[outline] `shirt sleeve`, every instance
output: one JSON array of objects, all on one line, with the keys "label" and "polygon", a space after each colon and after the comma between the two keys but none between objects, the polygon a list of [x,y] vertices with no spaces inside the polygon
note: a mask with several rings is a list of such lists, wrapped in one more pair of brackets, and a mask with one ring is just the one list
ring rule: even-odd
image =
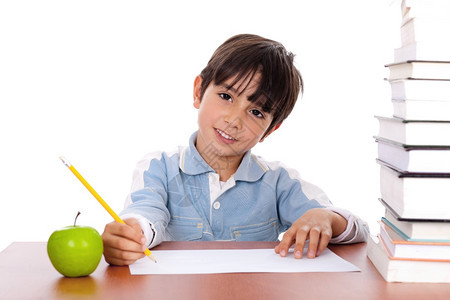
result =
[{"label": "shirt sleeve", "polygon": [[[316,207],[320,207],[328,209],[343,216],[347,221],[347,226],[344,232],[330,240],[330,243],[343,244],[347,244],[361,242],[365,242],[369,234],[369,228],[366,222],[365,222],[347,210],[335,207],[324,192],[320,188],[313,184],[302,179],[297,171],[290,169],[285,169],[288,176],[283,176],[286,178],[281,178],[284,185],[278,185],[279,190],[290,190],[287,194],[289,196],[289,200],[284,201],[283,205],[287,206],[290,212],[290,222],[292,223],[304,213],[305,208],[308,210]],[[306,202],[302,206],[301,210],[296,207],[296,202]],[[293,212],[296,215],[292,216]]]},{"label": "shirt sleeve", "polygon": [[147,156],[137,164],[133,177],[133,181],[131,191],[126,201],[125,207],[121,214],[122,218],[127,218],[132,217],[137,219],[142,229],[144,235],[150,248],[155,246],[162,242],[167,225],[170,220],[170,214],[167,208],[167,180],[166,167],[163,153],[157,154],[154,153]]},{"label": "shirt sleeve", "polygon": [[347,226],[343,233],[331,239],[329,243],[336,244],[348,244],[361,242],[365,242],[369,235],[369,228],[368,224],[348,211],[343,209],[338,208],[333,206],[326,207],[326,208],[344,217],[347,221]]},{"label": "shirt sleeve", "polygon": [[162,237],[156,230],[154,225],[148,220],[142,216],[138,214],[137,214],[130,213],[121,215],[121,219],[135,218],[138,222],[146,239],[146,244],[148,248],[152,248],[156,246],[162,242]]},{"label": "shirt sleeve", "polygon": [[329,201],[325,194],[317,187],[301,179],[297,171],[293,169],[289,169],[281,165],[276,165],[272,164],[271,168],[277,167],[276,169],[279,173],[276,188],[278,211],[279,219],[282,226],[282,231],[286,230],[301,216],[310,209],[323,207],[329,205]]}]

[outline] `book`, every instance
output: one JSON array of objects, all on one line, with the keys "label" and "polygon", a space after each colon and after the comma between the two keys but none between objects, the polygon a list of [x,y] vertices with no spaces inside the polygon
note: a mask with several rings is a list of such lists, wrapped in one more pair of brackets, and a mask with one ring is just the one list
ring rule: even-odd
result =
[{"label": "book", "polygon": [[446,147],[436,146],[416,146],[399,143],[391,140],[381,139],[376,139],[378,152],[378,159],[406,172],[421,173],[450,173],[450,146]]},{"label": "book", "polygon": [[407,62],[395,63],[385,65],[389,70],[389,80],[404,79],[442,79],[450,80],[450,62],[419,61],[405,61]]},{"label": "book", "polygon": [[450,282],[450,162],[444,153],[450,153],[450,40],[444,37],[446,32],[450,32],[450,10],[450,1],[446,0],[424,1],[402,0],[401,8],[402,16],[400,31],[401,46],[394,49],[394,63],[385,65],[389,70],[388,82],[391,88],[391,100],[394,110],[393,117],[376,116],[379,122],[379,131],[376,137],[378,152],[377,162],[380,166],[380,200],[386,209],[385,216],[381,218],[379,239],[376,241],[370,237],[368,242],[367,255],[385,280],[391,282]]},{"label": "book", "polygon": [[391,90],[391,98],[399,100],[409,99],[414,100],[431,100],[450,101],[450,80],[438,80],[416,79],[401,79],[399,80],[390,80],[389,82]]},{"label": "book", "polygon": [[380,240],[376,240],[372,237],[369,237],[367,243],[367,256],[383,278],[388,282],[418,282],[441,283],[450,283],[450,262],[410,259],[397,259],[389,255],[383,244]]},{"label": "book", "polygon": [[403,45],[394,49],[394,62],[403,62],[411,60],[417,60],[440,61],[450,61],[450,48],[449,41],[443,42],[425,42],[421,41]]},{"label": "book", "polygon": [[394,230],[400,235],[404,238],[409,241],[431,241],[450,242],[450,220],[444,221],[426,221],[414,219],[406,219],[398,217],[392,212],[386,207],[384,217],[380,220],[385,223]]},{"label": "book", "polygon": [[412,259],[435,260],[440,261],[445,260],[450,262],[450,242],[426,241],[408,241],[385,223],[380,221],[380,237],[391,257]]},{"label": "book", "polygon": [[408,120],[392,117],[375,116],[379,122],[379,130],[377,138],[389,140],[408,145],[437,146],[450,146],[450,121],[428,121]]},{"label": "book", "polygon": [[392,100],[393,112],[393,116],[399,118],[413,120],[442,121],[450,121],[450,101],[422,100],[411,100],[407,99],[399,100],[396,99]]},{"label": "book", "polygon": [[401,11],[402,23],[406,23],[408,21],[413,18],[449,18],[450,14],[450,2],[447,0],[434,0],[430,1],[416,0],[403,0],[400,7]]},{"label": "book", "polygon": [[418,17],[410,19],[403,24],[400,29],[401,41],[401,45],[404,46],[417,42],[431,43],[435,44],[448,45],[448,39],[443,38],[442,34],[431,34],[429,33],[442,32],[450,32],[450,18],[416,18]]},{"label": "book", "polygon": [[379,160],[376,161],[380,164],[380,190],[382,203],[396,213],[399,217],[406,218],[426,220],[450,220],[450,173],[413,173],[403,172]]},{"label": "book", "polygon": [[386,201],[382,198],[378,198],[382,205],[392,213],[398,220],[412,222],[428,222],[445,223],[450,222],[450,218],[445,218],[435,217],[432,210],[424,209],[422,214],[417,214],[417,211],[413,211],[413,216],[408,215],[410,214],[411,205],[407,206],[405,210],[402,202],[397,199],[397,201]]}]

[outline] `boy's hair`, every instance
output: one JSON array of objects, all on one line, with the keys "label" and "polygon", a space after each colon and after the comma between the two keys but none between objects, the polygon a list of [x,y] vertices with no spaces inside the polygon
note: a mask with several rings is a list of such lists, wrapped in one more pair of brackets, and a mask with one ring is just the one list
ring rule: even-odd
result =
[{"label": "boy's hair", "polygon": [[[201,71],[202,82],[201,87],[200,98],[201,100],[206,89],[210,83],[218,85],[222,84],[231,77],[236,76],[230,87],[231,88],[240,81],[244,79],[252,79],[256,73],[260,73],[260,82],[254,94],[249,97],[250,102],[254,102],[262,108],[264,112],[272,113],[273,119],[265,135],[273,128],[284,121],[291,112],[295,104],[300,92],[303,92],[303,81],[300,73],[294,65],[294,54],[287,51],[281,43],[255,35],[247,34],[241,34],[232,37],[225,41],[213,54],[206,67]],[[242,92],[247,87],[243,87]]]}]

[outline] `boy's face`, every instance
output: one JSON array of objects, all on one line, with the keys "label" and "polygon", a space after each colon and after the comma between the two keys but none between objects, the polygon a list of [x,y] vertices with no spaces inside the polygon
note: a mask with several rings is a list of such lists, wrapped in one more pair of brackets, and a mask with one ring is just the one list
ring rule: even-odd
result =
[{"label": "boy's face", "polygon": [[[198,119],[199,128],[196,147],[199,152],[206,161],[211,164],[212,160],[220,158],[241,159],[246,152],[264,139],[264,134],[270,125],[273,118],[272,114],[264,112],[261,107],[247,100],[256,91],[259,81],[259,74],[255,74],[254,79],[245,79],[239,82],[232,87],[228,88],[235,78],[231,78],[221,85],[215,85],[213,81],[206,89],[202,99],[200,99],[200,94],[202,78],[198,75],[194,83],[194,106],[199,110]],[[276,126],[267,136],[277,128]]]}]

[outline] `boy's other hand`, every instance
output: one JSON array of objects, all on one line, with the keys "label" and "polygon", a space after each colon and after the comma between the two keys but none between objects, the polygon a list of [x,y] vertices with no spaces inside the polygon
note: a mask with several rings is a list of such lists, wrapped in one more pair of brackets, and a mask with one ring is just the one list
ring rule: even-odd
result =
[{"label": "boy's other hand", "polygon": [[286,256],[291,245],[295,243],[294,252],[294,258],[302,258],[303,254],[303,250],[306,242],[309,238],[309,243],[307,251],[307,258],[314,258],[322,253],[325,249],[333,236],[337,236],[343,232],[347,225],[347,220],[340,215],[332,211],[321,208],[316,208],[308,211],[298,219],[292,225],[284,234],[282,241],[275,248],[275,252],[283,257]]},{"label": "boy's other hand", "polygon": [[142,232],[142,230],[137,220],[133,218],[123,220],[125,224],[114,222],[109,223],[106,225],[102,236],[104,248],[104,255],[105,259],[109,264],[121,266],[122,265],[129,265],[133,263],[137,260],[145,256],[144,252],[146,248],[145,244],[146,240]]}]

